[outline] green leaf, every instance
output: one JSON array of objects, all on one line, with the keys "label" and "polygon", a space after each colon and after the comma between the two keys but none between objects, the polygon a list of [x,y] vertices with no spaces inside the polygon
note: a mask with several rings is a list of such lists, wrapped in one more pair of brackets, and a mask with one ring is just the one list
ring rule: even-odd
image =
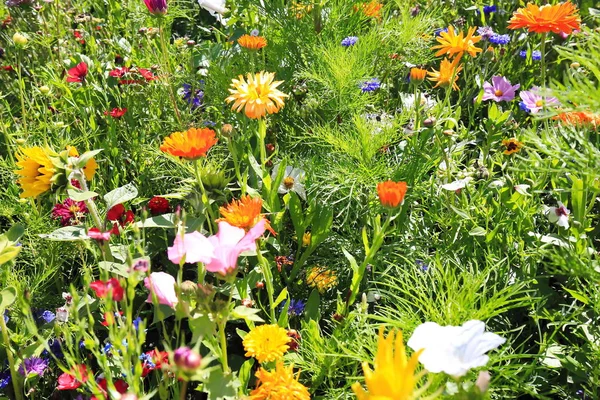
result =
[{"label": "green leaf", "polygon": [[103,197],[106,203],[107,210],[119,204],[135,199],[138,195],[138,191],[136,187],[131,183],[129,183],[112,191],[108,193]]},{"label": "green leaf", "polygon": [[272,305],[272,309],[274,309],[283,301],[288,298],[288,292],[287,287],[284,287]]},{"label": "green leaf", "polygon": [[188,323],[193,336],[191,341],[194,343],[201,339],[201,338],[213,336],[216,332],[216,323],[210,319],[208,315],[203,314],[189,319]]},{"label": "green leaf", "polygon": [[582,226],[584,225],[586,209],[584,199],[584,185],[583,180],[575,177],[572,177],[573,184],[571,190],[571,206],[573,210],[573,214],[574,220],[578,221]]},{"label": "green leaf", "polygon": [[84,153],[78,157],[75,157],[71,158],[72,162],[74,168],[83,168],[87,164],[89,160],[102,151],[102,149],[97,149],[99,150],[88,151]]},{"label": "green leaf", "polygon": [[91,191],[81,191],[72,189],[68,189],[67,192],[70,198],[75,201],[85,201],[93,198],[99,196],[98,193]]},{"label": "green leaf", "polygon": [[305,231],[304,218],[300,197],[294,192],[289,192],[290,198],[289,197],[288,207],[290,215],[299,244],[300,244]]},{"label": "green leaf", "polygon": [[307,321],[311,320],[316,321],[320,321],[320,295],[317,289],[314,289],[309,296],[305,309],[305,320]]},{"label": "green leaf", "polygon": [[278,321],[278,325],[283,328],[287,328],[289,321],[288,313],[289,307],[291,303],[291,299],[288,299],[285,303],[281,310],[280,317],[279,315]]},{"label": "green leaf", "polygon": [[238,376],[240,381],[241,387],[243,388],[247,388],[252,374],[252,368],[254,364],[254,359],[250,358],[243,363],[239,370]]},{"label": "green leaf", "polygon": [[325,207],[318,207],[318,208],[312,222],[311,239],[311,243],[309,247],[314,249],[327,238],[330,232],[332,226],[333,218],[333,210],[329,208]]},{"label": "green leaf", "polygon": [[18,246],[11,245],[3,248],[0,252],[0,265],[6,264],[7,263],[17,257],[22,247]]},{"label": "green leaf", "polygon": [[455,207],[451,205],[450,204],[451,209],[458,215],[462,218],[465,219],[470,219],[470,217],[466,212]]},{"label": "green leaf", "polygon": [[46,239],[54,241],[68,241],[87,240],[91,239],[86,235],[85,228],[81,226],[68,226],[57,229],[49,234],[40,234],[39,236]]},{"label": "green leaf", "polygon": [[175,228],[175,220],[176,216],[173,212],[168,214],[165,214],[152,217],[136,223],[136,226],[140,228]]},{"label": "green leaf", "polygon": [[233,400],[238,399],[237,393],[237,389],[240,385],[239,381],[235,379],[233,374],[224,374],[221,368],[216,368],[210,372],[210,375],[204,385],[203,390],[208,393],[207,400]]},{"label": "green leaf", "polygon": [[344,248],[342,248],[343,253],[350,263],[352,270],[354,274],[358,274],[359,270],[359,267],[355,258]]},{"label": "green leaf", "polygon": [[14,287],[10,286],[1,291],[0,294],[0,312],[3,313],[6,308],[13,304],[16,299],[17,295],[17,291]]},{"label": "green leaf", "polygon": [[154,316],[152,324],[155,324],[175,314],[175,311],[170,306],[162,304],[159,304],[154,306]]},{"label": "green leaf", "polygon": [[116,274],[122,276],[126,278],[130,276],[128,270],[129,268],[127,264],[113,262],[101,261],[99,263],[99,268],[101,268],[109,272],[110,273]]},{"label": "green leaf", "polygon": [[474,227],[469,233],[470,236],[485,236],[487,233],[487,231],[483,228],[479,226]]},{"label": "green leaf", "polygon": [[590,299],[582,293],[574,290],[563,287],[572,297],[587,305],[588,304],[590,303]]},{"label": "green leaf", "polygon": [[20,224],[16,224],[10,228],[3,236],[5,235],[8,240],[12,242],[18,242],[18,241],[24,233],[25,231],[24,227]]},{"label": "green leaf", "polygon": [[260,311],[260,310],[248,307],[242,306],[237,306],[232,310],[229,318],[233,320],[238,319],[244,319],[249,321],[260,322],[265,322],[261,317],[257,315]]}]

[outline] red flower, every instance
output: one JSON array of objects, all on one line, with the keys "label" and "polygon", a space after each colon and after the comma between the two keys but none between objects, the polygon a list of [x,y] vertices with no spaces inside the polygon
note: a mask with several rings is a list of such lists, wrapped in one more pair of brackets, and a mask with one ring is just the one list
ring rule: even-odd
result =
[{"label": "red flower", "polygon": [[106,241],[110,240],[111,231],[103,232],[101,232],[98,228],[94,227],[88,230],[88,232],[87,236],[93,239],[100,241]]},{"label": "red flower", "polygon": [[128,224],[134,222],[135,216],[131,210],[125,210],[124,204],[119,204],[108,210],[106,218],[110,221],[114,221],[118,222],[121,227],[123,227]]},{"label": "red flower", "polygon": [[[58,378],[58,383],[57,390],[71,390],[76,389],[81,386],[82,383],[86,382],[88,378],[86,365],[81,364],[76,366],[72,368],[70,373],[65,373],[61,374]],[[75,377],[77,369],[82,380],[80,381]]]},{"label": "red flower", "polygon": [[14,69],[11,65],[7,65],[5,66],[1,66],[0,68],[5,71],[9,72],[13,72],[14,70]]},{"label": "red flower", "polygon": [[141,76],[148,81],[151,81],[157,79],[157,77],[150,71],[146,69],[141,68],[137,70]]},{"label": "red flower", "polygon": [[109,115],[114,118],[117,119],[121,118],[126,112],[127,110],[127,108],[113,108],[110,112],[105,110],[104,115]]},{"label": "red flower", "polygon": [[112,300],[116,301],[120,301],[123,299],[124,291],[118,279],[112,278],[107,281],[103,281],[99,280],[95,281],[90,284],[90,288],[94,291],[97,297],[101,298],[105,298],[110,293],[112,293]]},{"label": "red flower", "polygon": [[131,70],[127,67],[117,67],[109,72],[109,76],[118,78],[122,77],[130,71]]},{"label": "red flower", "polygon": [[154,196],[148,203],[148,208],[152,215],[158,215],[166,213],[170,210],[170,204],[168,200],[162,197],[158,196]]},{"label": "red flower", "polygon": [[105,312],[104,315],[104,320],[100,324],[106,327],[113,325],[115,322],[115,317],[119,317],[123,315],[123,311],[119,311],[114,313]]},{"label": "red flower", "polygon": [[81,45],[85,44],[85,40],[83,39],[83,35],[77,30],[76,30],[72,33],[74,33],[74,37],[80,40],[78,40]]},{"label": "red flower", "polygon": [[86,63],[82,62],[78,64],[73,68],[69,69],[67,76],[67,82],[77,82],[82,83],[85,79],[85,78],[88,73],[88,67]]},{"label": "red flower", "polygon": [[75,225],[79,224],[88,212],[87,206],[84,202],[80,201],[75,201],[69,198],[68,198],[62,203],[55,204],[51,215],[53,219],[61,219],[61,226],[66,226]]},{"label": "red flower", "polygon": [[147,376],[150,372],[156,369],[161,369],[163,364],[168,365],[169,361],[169,357],[168,352],[164,351],[159,351],[156,349],[145,353],[142,359],[144,360],[142,365],[143,369],[142,376],[143,377]]},{"label": "red flower", "polygon": [[[121,380],[114,381],[114,385],[116,389],[120,394],[124,394],[126,393],[128,389],[128,385],[125,381]],[[108,398],[107,393],[108,390],[107,381],[104,377],[97,382],[100,389],[104,397],[104,398]],[[92,400],[98,400],[98,398],[94,396],[93,396],[89,399]]]}]

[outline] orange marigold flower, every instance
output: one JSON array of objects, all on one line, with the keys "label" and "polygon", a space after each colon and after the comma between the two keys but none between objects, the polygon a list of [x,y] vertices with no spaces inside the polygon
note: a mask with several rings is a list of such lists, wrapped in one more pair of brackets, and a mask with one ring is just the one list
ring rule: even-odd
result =
[{"label": "orange marigold flower", "polygon": [[231,203],[224,207],[220,207],[220,211],[222,218],[216,221],[225,221],[231,225],[248,231],[260,221],[265,219],[267,228],[272,234],[276,235],[271,227],[269,222],[261,212],[263,203],[263,200],[259,197],[252,198],[251,196],[247,195],[237,200],[233,200]]},{"label": "orange marigold flower", "polygon": [[410,81],[416,83],[421,83],[425,78],[428,72],[424,69],[414,67],[410,69]]},{"label": "orange marigold flower", "polygon": [[165,138],[160,148],[160,150],[171,155],[184,158],[189,160],[193,160],[201,157],[205,157],[207,152],[217,141],[216,135],[214,130],[207,128],[203,128],[199,129],[195,128],[191,128],[184,132],[175,132]]},{"label": "orange marigold flower", "polygon": [[516,139],[512,138],[507,140],[502,140],[502,145],[506,147],[506,149],[503,153],[503,154],[508,155],[518,152],[519,152],[523,144]]},{"label": "orange marigold flower", "polygon": [[459,74],[462,69],[462,65],[458,65],[460,58],[457,57],[452,63],[446,58],[441,62],[439,71],[433,70],[432,72],[428,72],[429,77],[430,76],[429,80],[437,82],[434,87],[446,87],[451,84],[454,90],[460,90],[456,82],[458,80]]},{"label": "orange marigold flower", "polygon": [[258,119],[268,114],[277,113],[284,105],[283,99],[290,96],[281,92],[276,88],[284,81],[274,81],[275,73],[260,72],[255,74],[247,74],[247,82],[241,74],[237,79],[232,80],[230,91],[230,95],[225,101],[229,103],[234,102],[232,109],[239,112],[243,109],[247,117],[254,119]]},{"label": "orange marigold flower", "polygon": [[259,368],[255,375],[257,379],[257,387],[250,394],[249,400],[310,400],[310,394],[308,390],[305,386],[298,382],[298,376],[293,374],[293,366],[285,367],[282,360],[276,363],[275,370],[269,371],[263,368]]},{"label": "orange marigold flower", "polygon": [[576,7],[569,1],[553,5],[548,4],[540,6],[530,3],[524,8],[520,8],[514,13],[512,18],[509,22],[508,29],[515,29],[526,28],[529,32],[542,33],[547,33],[549,32],[571,34],[575,30],[580,29],[581,20]]},{"label": "orange marigold flower", "polygon": [[245,34],[238,39],[238,44],[243,47],[252,50],[258,50],[262,48],[267,46],[267,40],[263,37],[257,36],[253,36]]},{"label": "orange marigold flower", "polygon": [[383,5],[375,0],[368,3],[363,3],[359,5],[354,5],[354,11],[356,12],[361,11],[366,17],[370,17],[380,19],[381,17],[381,10],[383,7]]},{"label": "orange marigold flower", "polygon": [[476,29],[476,27],[470,27],[465,37],[462,31],[457,35],[453,26],[448,26],[448,32],[442,31],[439,37],[435,39],[441,44],[432,47],[432,50],[439,49],[435,54],[435,56],[439,56],[446,55],[450,57],[458,56],[456,57],[460,59],[465,51],[471,56],[474,57],[483,50],[474,46],[475,43],[479,42],[482,38],[481,36],[473,36]]},{"label": "orange marigold flower", "polygon": [[556,120],[561,120],[564,124],[571,125],[579,126],[586,125],[592,125],[595,127],[600,125],[600,116],[593,114],[589,112],[574,111],[572,112],[563,112],[552,118]]},{"label": "orange marigold flower", "polygon": [[378,195],[382,205],[386,207],[394,208],[399,206],[403,201],[407,190],[407,186],[406,182],[394,182],[388,179],[388,181],[379,183],[377,186]]}]

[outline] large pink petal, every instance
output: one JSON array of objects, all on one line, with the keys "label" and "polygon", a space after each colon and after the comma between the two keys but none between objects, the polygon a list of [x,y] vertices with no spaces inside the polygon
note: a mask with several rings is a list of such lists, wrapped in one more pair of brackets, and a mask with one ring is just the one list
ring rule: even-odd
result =
[{"label": "large pink petal", "polygon": [[245,235],[245,231],[241,228],[235,227],[224,221],[218,222],[218,232],[216,236],[221,246],[233,246],[237,244]]},{"label": "large pink petal", "polygon": [[179,264],[184,256],[186,262],[191,263],[202,262],[207,263],[213,256],[214,252],[214,248],[211,242],[204,236],[198,232],[193,232],[182,236],[178,234],[175,239],[172,247],[168,247],[168,258],[174,263]]}]

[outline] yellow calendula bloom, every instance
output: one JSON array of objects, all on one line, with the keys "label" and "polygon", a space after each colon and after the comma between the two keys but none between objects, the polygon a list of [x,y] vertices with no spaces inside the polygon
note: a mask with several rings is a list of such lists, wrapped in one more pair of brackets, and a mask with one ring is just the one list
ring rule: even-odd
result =
[{"label": "yellow calendula bloom", "polygon": [[367,390],[366,392],[358,381],[352,385],[352,389],[359,400],[410,400],[416,398],[419,394],[416,385],[425,372],[415,374],[419,356],[423,350],[417,351],[408,360],[401,331],[396,335],[392,331],[385,339],[383,327],[379,331],[378,347],[374,362],[374,371],[366,361],[362,364]]},{"label": "yellow calendula bloom", "polygon": [[278,361],[274,371],[269,371],[262,368],[259,368],[255,375],[258,381],[257,386],[250,394],[249,400],[310,400],[310,394],[305,386],[298,382],[298,377],[299,373],[295,376],[293,372],[293,366],[285,367],[282,361]]},{"label": "yellow calendula bloom", "polygon": [[21,186],[24,191],[20,194],[20,198],[27,198],[31,197],[35,198],[51,189],[53,178],[56,172],[56,168],[50,157],[55,155],[48,150],[38,147],[33,147],[29,148],[22,148],[16,155],[17,161],[17,165],[21,169],[13,171],[21,177],[16,182]]},{"label": "yellow calendula bloom", "polygon": [[461,32],[457,35],[453,26],[448,26],[448,32],[441,32],[439,37],[435,39],[441,44],[432,47],[432,50],[439,49],[435,54],[435,56],[440,56],[445,55],[451,58],[455,56],[460,59],[465,51],[467,53],[474,58],[482,49],[475,47],[475,43],[479,42],[483,38],[480,36],[473,36],[476,29],[476,27],[469,28],[466,36]]},{"label": "yellow calendula bloom", "polygon": [[[86,164],[83,168],[83,172],[85,176],[87,181],[91,181],[95,175],[98,165],[94,158],[90,158]],[[71,146],[67,146],[68,153],[69,157],[79,157],[79,153],[75,147]]]},{"label": "yellow calendula bloom", "polygon": [[288,344],[291,340],[287,333],[287,331],[276,324],[265,324],[254,328],[244,337],[243,342],[246,357],[255,357],[260,363],[279,360],[289,348]]},{"label": "yellow calendula bloom", "polygon": [[238,112],[244,111],[246,116],[253,119],[258,119],[263,117],[267,114],[277,113],[284,105],[284,98],[290,97],[276,88],[284,81],[274,81],[275,73],[261,72],[254,74],[247,74],[246,80],[241,74],[237,79],[232,80],[230,91],[230,95],[225,101],[229,103],[233,102],[232,109]]},{"label": "yellow calendula bloom", "polygon": [[462,69],[462,65],[458,65],[460,59],[456,58],[452,63],[446,58],[441,62],[439,71],[433,70],[432,72],[428,72],[429,77],[430,76],[429,80],[436,82],[435,87],[441,86],[442,87],[446,87],[451,84],[454,90],[460,90],[456,82],[458,79],[459,74]]},{"label": "yellow calendula bloom", "polygon": [[309,286],[317,288],[320,293],[322,293],[331,288],[336,286],[338,282],[337,275],[335,271],[330,269],[326,267],[316,265],[308,270],[306,276],[306,282]]}]

